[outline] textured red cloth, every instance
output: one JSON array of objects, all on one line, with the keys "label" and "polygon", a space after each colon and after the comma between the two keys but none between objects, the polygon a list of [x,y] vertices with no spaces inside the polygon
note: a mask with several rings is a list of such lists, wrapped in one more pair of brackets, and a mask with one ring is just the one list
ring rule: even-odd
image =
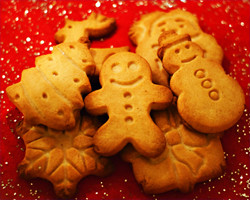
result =
[{"label": "textured red cloth", "polygon": [[197,184],[193,192],[185,194],[173,191],[159,195],[145,195],[134,179],[130,165],[120,160],[119,156],[112,157],[116,167],[114,174],[105,178],[99,178],[92,176],[83,179],[78,185],[78,191],[75,197],[77,199],[181,199],[249,199],[250,179],[249,171],[250,139],[249,127],[250,123],[250,105],[249,101],[250,89],[250,76],[249,69],[250,61],[249,22],[250,4],[249,0],[206,0],[194,1],[184,0],[174,1],[170,0],[152,1],[143,0],[139,1],[132,0],[94,1],[87,0],[83,1],[64,0],[60,1],[49,0],[45,1],[31,0],[0,0],[0,7],[0,79],[1,83],[0,94],[1,111],[0,116],[0,200],[15,199],[56,199],[52,186],[49,182],[39,179],[27,181],[19,177],[17,171],[17,165],[23,158],[25,148],[21,139],[15,132],[15,125],[21,120],[22,115],[8,99],[5,91],[6,87],[19,81],[23,69],[34,66],[35,57],[41,55],[50,53],[51,47],[55,44],[54,35],[57,30],[64,25],[65,16],[73,20],[81,20],[87,17],[92,11],[99,12],[104,15],[116,18],[118,27],[116,31],[111,37],[92,42],[92,47],[130,46],[132,52],[135,49],[130,42],[128,36],[128,29],[134,21],[139,19],[141,14],[157,10],[168,11],[177,8],[183,8],[197,15],[202,29],[215,37],[224,50],[225,57],[223,62],[223,66],[228,74],[236,78],[242,87],[246,96],[246,109],[240,121],[232,128],[225,133],[222,142],[227,162],[227,168],[224,175],[217,179]]}]

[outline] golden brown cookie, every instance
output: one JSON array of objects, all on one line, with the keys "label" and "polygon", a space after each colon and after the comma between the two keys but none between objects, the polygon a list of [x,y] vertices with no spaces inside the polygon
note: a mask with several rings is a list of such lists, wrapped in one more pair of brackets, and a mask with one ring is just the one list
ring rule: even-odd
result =
[{"label": "golden brown cookie", "polygon": [[220,140],[219,135],[204,134],[190,130],[183,125],[176,108],[173,106],[164,111],[154,111],[153,116],[156,123],[165,135],[167,143],[165,151],[159,156],[155,158],[148,158],[141,155],[130,146],[123,151],[122,154],[123,159],[131,163],[132,163],[133,171],[137,182],[141,184],[145,192],[153,194],[163,193],[172,190],[177,189],[183,192],[187,192],[193,189],[194,185],[199,182],[202,182],[221,175],[225,166],[224,154]]},{"label": "golden brown cookie", "polygon": [[19,165],[18,169],[21,176],[28,179],[37,177],[45,179],[51,182],[58,197],[63,198],[68,198],[74,196],[78,182],[83,178],[89,175],[105,176],[111,172],[113,167],[108,159],[101,156],[94,152],[93,147],[93,136],[100,125],[96,118],[87,116],[86,113],[77,123],[74,129],[70,131],[57,131],[41,126],[32,127],[27,133],[21,133],[21,136],[24,141],[26,148],[25,156]]},{"label": "golden brown cookie", "polygon": [[199,26],[197,17],[189,12],[178,9],[169,12],[165,12],[157,11],[143,15],[140,20],[134,23],[130,29],[129,34],[131,41],[137,46],[136,53],[140,55],[146,59],[149,63],[151,67],[153,76],[153,82],[164,85],[168,85],[168,74],[165,72],[159,59],[157,56],[157,51],[159,47],[158,43],[158,39],[160,35],[163,31],[167,31],[172,30],[179,34],[189,34],[193,42],[197,43],[203,49],[205,57],[213,60],[221,64],[223,57],[223,52],[221,47],[217,43],[214,37],[210,35],[203,32]]},{"label": "golden brown cookie", "polygon": [[142,15],[140,20],[135,22],[131,27],[129,31],[129,37],[134,45],[136,45],[136,53],[146,59],[150,65],[152,72],[152,81],[155,83],[163,85],[168,86],[168,75],[167,73],[162,66],[161,60],[159,59],[157,55],[158,45],[158,38],[160,34],[161,33],[154,35],[151,34],[152,28],[152,24],[161,16],[163,12],[156,11],[156,12],[149,13],[144,15]]},{"label": "golden brown cookie", "polygon": [[60,43],[65,42],[76,42],[87,43],[89,42],[89,38],[98,38],[106,36],[115,30],[116,26],[116,22],[114,18],[111,18],[92,12],[90,16],[86,19],[82,21],[74,21],[67,19],[65,19],[65,23],[64,27],[60,29],[56,32],[55,37],[56,42]]},{"label": "golden brown cookie", "polygon": [[116,53],[121,52],[127,52],[129,51],[129,47],[127,46],[122,46],[124,47],[108,48],[90,48],[90,51],[96,65],[95,75],[98,76],[99,76],[100,71],[103,64],[107,59],[107,58]]},{"label": "golden brown cookie", "polygon": [[61,130],[70,129],[75,126],[75,119],[79,114],[80,109],[84,107],[82,96],[80,95],[88,93],[91,91],[91,86],[87,74],[92,75],[95,70],[95,63],[86,44],[76,43],[63,43],[53,47],[52,54],[44,55],[36,58],[36,67],[26,69],[22,72],[21,81],[11,86],[6,89],[8,97],[23,114],[25,122],[31,125],[37,125],[42,124],[54,129]]},{"label": "golden brown cookie", "polygon": [[109,57],[103,65],[100,74],[100,81],[102,88],[87,95],[84,101],[86,110],[90,113],[96,115],[100,115],[106,113],[109,115],[109,119],[103,126],[99,128],[94,138],[95,151],[103,155],[109,156],[115,154],[121,150],[127,143],[131,143],[140,153],[146,156],[154,157],[160,154],[165,149],[165,139],[161,131],[153,122],[150,116],[151,109],[163,109],[171,103],[172,99],[172,93],[167,87],[153,84],[152,81],[150,68],[145,59],[138,55],[130,52],[120,52]]},{"label": "golden brown cookie", "polygon": [[204,57],[203,50],[195,43],[191,41],[189,35],[177,35],[174,31],[164,32],[159,39],[160,48],[158,52],[159,57],[162,59],[163,65],[168,73],[173,74],[170,81],[170,86],[172,90],[178,97],[177,103],[178,111],[182,118],[193,128],[198,131],[206,133],[215,133],[223,131],[233,126],[240,118],[244,110],[245,99],[243,91],[237,81],[225,73],[221,65]]}]

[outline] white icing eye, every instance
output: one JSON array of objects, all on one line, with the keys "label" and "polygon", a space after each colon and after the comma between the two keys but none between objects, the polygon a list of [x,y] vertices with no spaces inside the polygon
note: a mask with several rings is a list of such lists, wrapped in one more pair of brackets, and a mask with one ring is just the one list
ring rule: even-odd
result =
[{"label": "white icing eye", "polygon": [[128,64],[128,68],[131,70],[135,71],[139,69],[139,65],[135,64],[137,63],[132,62]]},{"label": "white icing eye", "polygon": [[118,65],[120,64],[115,64],[111,67],[113,68],[111,68],[114,73],[118,73],[122,71],[122,66]]}]

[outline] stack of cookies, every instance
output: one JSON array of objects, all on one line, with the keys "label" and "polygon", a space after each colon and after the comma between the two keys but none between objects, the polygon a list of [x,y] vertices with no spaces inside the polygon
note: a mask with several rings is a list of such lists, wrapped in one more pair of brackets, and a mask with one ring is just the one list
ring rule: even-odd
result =
[{"label": "stack of cookies", "polygon": [[[90,38],[99,38],[112,33],[116,26],[115,19],[106,17],[100,14],[92,13],[87,20],[79,21],[66,20],[64,27],[55,34],[55,41],[61,44],[55,45],[51,54],[36,57],[35,67],[23,71],[20,82],[7,88],[8,97],[24,115],[24,119],[17,129],[24,141],[26,146],[25,158],[19,165],[19,174],[26,178],[40,177],[49,180],[54,186],[56,194],[62,198],[73,197],[77,184],[82,178],[90,174],[101,176],[111,174],[113,166],[108,157],[119,153],[125,161],[132,163],[133,171],[136,179],[146,193],[156,194],[175,189],[185,192],[190,191],[197,182],[201,182],[221,175],[225,166],[224,154],[220,139],[224,131],[233,126],[240,118],[244,110],[245,98],[240,85],[232,78],[225,73],[221,65],[223,57],[223,51],[214,38],[201,30],[197,18],[189,12],[177,9],[170,12],[153,12],[142,16],[140,20],[133,24],[129,32],[129,36],[136,49],[135,53],[129,52],[129,47],[109,48],[91,48]],[[93,77],[99,77],[100,88],[96,87],[96,83],[92,82]],[[108,119],[100,121],[98,116],[108,115]]]}]

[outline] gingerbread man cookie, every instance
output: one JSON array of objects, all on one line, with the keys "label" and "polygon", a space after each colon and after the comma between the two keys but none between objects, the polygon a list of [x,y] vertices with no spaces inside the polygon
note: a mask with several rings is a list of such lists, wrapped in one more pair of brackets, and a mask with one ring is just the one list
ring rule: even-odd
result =
[{"label": "gingerbread man cookie", "polygon": [[7,94],[9,98],[19,110],[23,113],[25,122],[26,123],[32,126],[42,124],[54,129],[61,130],[70,129],[75,126],[75,119],[79,115],[79,111],[84,107],[83,100],[81,95],[91,92],[91,86],[87,75],[93,74],[95,70],[95,64],[88,48],[87,45],[75,42],[76,43],[64,43],[54,46],[51,54],[40,56],[36,58],[35,67],[27,69],[22,72],[21,80],[20,82],[10,86],[6,90]]},{"label": "gingerbread man cookie", "polygon": [[240,118],[244,110],[245,99],[244,94],[238,82],[228,75],[226,74],[221,65],[206,58],[204,56],[202,49],[195,43],[191,41],[189,35],[177,35],[174,31],[164,32],[159,39],[160,48],[158,52],[159,57],[162,59],[163,65],[167,72],[173,75],[170,81],[170,86],[172,90],[178,97],[177,104],[178,110],[182,118],[193,128],[201,132],[208,133],[217,133],[226,130],[235,124]]},{"label": "gingerbread man cookie", "polygon": [[100,125],[97,119],[84,114],[77,122],[75,128],[69,131],[57,131],[41,126],[34,126],[29,131],[19,133],[24,141],[26,148],[25,157],[18,166],[19,174],[23,177],[29,179],[39,177],[48,180],[53,184],[56,195],[63,199],[72,197],[75,193],[78,182],[83,178],[89,175],[105,176],[112,172],[113,166],[109,159],[103,157],[94,152],[93,147],[93,136]]},{"label": "gingerbread man cookie", "polygon": [[203,134],[189,129],[183,124],[175,106],[174,106],[162,111],[153,111],[152,115],[156,124],[160,127],[166,138],[167,143],[165,151],[159,156],[155,158],[148,158],[141,155],[131,147],[126,147],[122,153],[122,156],[125,161],[132,163],[133,170],[136,180],[142,185],[143,189],[146,193],[154,194],[163,193],[168,191],[177,189],[183,192],[191,191],[196,183],[205,181],[217,177],[222,174],[226,165],[222,146],[220,140],[220,136],[217,134]]},{"label": "gingerbread man cookie", "polygon": [[87,95],[84,101],[86,110],[92,114],[99,115],[107,113],[109,117],[108,121],[103,126],[99,128],[94,138],[95,150],[102,155],[110,156],[118,152],[128,143],[132,143],[136,150],[145,156],[154,157],[160,154],[165,149],[165,139],[161,131],[153,122],[150,116],[150,109],[162,109],[168,106],[172,100],[172,93],[167,87],[153,84],[152,81],[150,68],[146,60],[136,54],[129,52],[120,52],[109,57],[102,67],[100,74],[100,81],[102,88]]},{"label": "gingerbread man cookie", "polygon": [[56,32],[55,37],[56,42],[60,43],[65,42],[74,42],[89,43],[89,38],[98,38],[103,37],[109,34],[116,29],[116,22],[114,18],[109,18],[100,14],[99,14],[92,12],[90,16],[86,19],[82,21],[74,21],[67,19],[65,19],[65,23],[64,27],[60,29]]},{"label": "gingerbread man cookie", "polygon": [[164,85],[168,85],[168,75],[162,67],[161,62],[157,56],[157,51],[159,47],[158,42],[158,38],[163,31],[175,30],[174,31],[179,34],[189,34],[193,42],[197,43],[203,50],[205,52],[204,56],[209,59],[213,60],[221,64],[223,57],[223,53],[222,49],[218,44],[213,36],[205,33],[201,30],[197,17],[189,12],[178,9],[169,12],[165,12],[157,11],[146,14],[141,17],[141,19],[134,23],[130,29],[129,34],[130,39],[136,46],[136,53],[140,55],[146,59],[149,63],[151,67],[153,76],[153,82]]}]

